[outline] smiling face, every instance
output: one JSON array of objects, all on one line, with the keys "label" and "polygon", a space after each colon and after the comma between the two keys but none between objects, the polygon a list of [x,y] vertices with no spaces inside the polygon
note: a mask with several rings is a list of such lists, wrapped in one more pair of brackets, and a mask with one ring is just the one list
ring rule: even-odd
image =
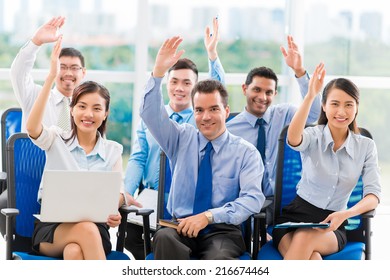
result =
[{"label": "smiling face", "polygon": [[170,99],[169,104],[175,112],[179,112],[188,108],[191,107],[191,91],[195,84],[197,79],[196,74],[190,69],[181,69],[177,70],[171,70],[168,76],[167,88],[169,99]]},{"label": "smiling face", "polygon": [[68,97],[72,96],[73,91],[81,82],[85,75],[86,71],[82,65],[79,57],[75,56],[62,56],[59,58],[60,62],[60,70],[56,78],[56,87],[63,95]]},{"label": "smiling face", "polygon": [[242,85],[243,94],[245,95],[247,100],[247,104],[246,108],[248,112],[254,115],[259,118],[261,118],[271,104],[277,92],[275,89],[276,87],[276,82],[272,79],[267,78],[258,76],[254,76],[251,83],[247,85],[245,84]]},{"label": "smiling face", "polygon": [[211,141],[215,139],[225,132],[226,128],[225,122],[230,112],[229,105],[225,109],[220,93],[216,90],[211,93],[195,93],[193,100],[194,100],[194,112],[196,124],[199,130],[207,139]]},{"label": "smiling face", "polygon": [[77,129],[77,133],[93,133],[95,136],[98,129],[106,119],[108,115],[108,111],[106,110],[107,104],[105,99],[97,92],[93,92],[91,93],[86,93],[80,96],[77,101],[75,105],[71,109],[71,114],[73,118],[74,123]]},{"label": "smiling face", "polygon": [[326,102],[322,105],[322,109],[325,113],[326,117],[328,121],[329,128],[332,130],[337,129],[347,130],[350,124],[354,121],[357,114],[357,104],[355,99],[344,91],[340,89],[336,88],[332,88],[328,93]]}]

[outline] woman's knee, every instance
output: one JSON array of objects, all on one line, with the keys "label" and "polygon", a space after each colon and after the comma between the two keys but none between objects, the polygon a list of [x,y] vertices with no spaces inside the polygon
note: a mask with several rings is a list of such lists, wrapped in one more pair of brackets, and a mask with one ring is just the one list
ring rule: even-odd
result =
[{"label": "woman's knee", "polygon": [[84,258],[83,252],[79,244],[75,243],[70,243],[66,245],[63,252],[63,258],[66,260],[83,260]]}]

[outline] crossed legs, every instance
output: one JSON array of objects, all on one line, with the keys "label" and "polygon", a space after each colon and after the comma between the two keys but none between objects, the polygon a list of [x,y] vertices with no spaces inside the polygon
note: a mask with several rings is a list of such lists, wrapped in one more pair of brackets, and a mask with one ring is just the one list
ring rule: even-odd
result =
[{"label": "crossed legs", "polygon": [[90,260],[102,260],[106,259],[101,236],[98,228],[93,222],[81,222],[79,223],[64,223],[59,225],[54,232],[54,236],[53,243],[41,242],[39,248],[40,252],[48,256],[57,257],[63,255],[64,259],[81,260],[81,259]]}]

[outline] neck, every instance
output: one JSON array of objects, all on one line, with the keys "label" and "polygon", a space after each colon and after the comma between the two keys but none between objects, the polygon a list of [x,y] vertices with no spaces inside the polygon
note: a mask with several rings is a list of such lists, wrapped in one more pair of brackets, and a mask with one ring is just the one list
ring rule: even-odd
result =
[{"label": "neck", "polygon": [[92,151],[95,146],[97,142],[97,132],[93,133],[85,133],[78,131],[77,132],[77,137],[79,144],[84,150],[87,153],[85,154],[89,154]]},{"label": "neck", "polygon": [[174,104],[170,102],[169,105],[173,111],[177,113],[178,112],[180,112],[186,109],[190,108],[191,104],[185,105],[180,105]]},{"label": "neck", "polygon": [[348,127],[346,128],[339,128],[329,127],[334,143],[334,151],[336,151],[342,146],[346,139],[348,135]]}]

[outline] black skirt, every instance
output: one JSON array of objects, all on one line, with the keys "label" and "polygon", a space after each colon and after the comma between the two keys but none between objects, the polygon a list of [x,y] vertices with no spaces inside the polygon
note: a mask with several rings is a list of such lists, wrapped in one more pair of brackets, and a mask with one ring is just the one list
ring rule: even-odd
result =
[{"label": "black skirt", "polygon": [[[46,223],[38,221],[35,224],[34,231],[32,237],[32,248],[35,253],[40,254],[39,247],[39,243],[44,242],[53,243],[55,229],[62,223]],[[99,230],[102,239],[102,243],[106,256],[110,253],[112,249],[112,245],[110,240],[109,227],[106,223],[95,223]]]},{"label": "black skirt", "polygon": [[[275,220],[275,224],[279,224],[287,222],[311,222],[318,223],[322,221],[329,215],[335,211],[321,209],[311,204],[305,200],[298,196],[296,196],[287,206],[283,207],[281,215]],[[339,251],[345,247],[347,240],[345,226],[348,224],[347,219],[334,232],[336,236],[338,243],[338,247]],[[274,228],[272,233],[273,243],[276,249],[278,247],[279,243],[283,236],[289,232],[295,231],[297,228]]]}]

